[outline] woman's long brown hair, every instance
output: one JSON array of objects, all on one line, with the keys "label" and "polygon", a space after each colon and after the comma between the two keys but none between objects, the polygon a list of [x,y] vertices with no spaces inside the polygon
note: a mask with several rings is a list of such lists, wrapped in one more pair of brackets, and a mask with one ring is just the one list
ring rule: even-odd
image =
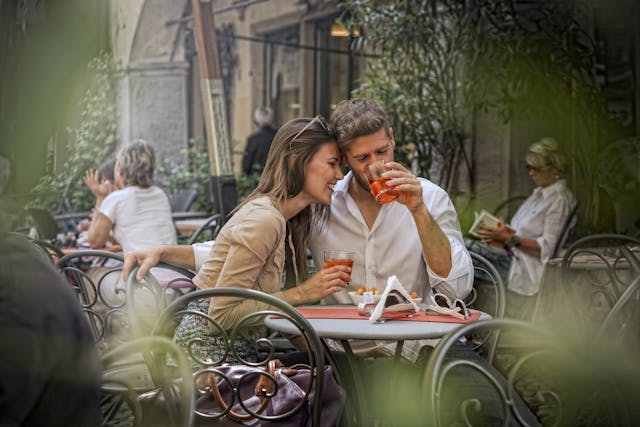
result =
[{"label": "woman's long brown hair", "polygon": [[[321,115],[314,118],[298,118],[291,120],[280,127],[273,139],[262,175],[255,190],[234,209],[236,211],[249,201],[259,197],[268,196],[276,208],[280,209],[284,201],[297,195],[303,188],[305,181],[305,171],[309,162],[322,146],[327,143],[335,143],[335,136],[331,126]],[[291,248],[287,252],[292,252],[294,265],[297,272],[296,279],[298,283],[306,279],[308,275],[306,257],[312,220],[317,221],[321,224],[325,222],[329,211],[327,206],[311,205],[304,209],[288,221],[287,231],[295,249]]]}]

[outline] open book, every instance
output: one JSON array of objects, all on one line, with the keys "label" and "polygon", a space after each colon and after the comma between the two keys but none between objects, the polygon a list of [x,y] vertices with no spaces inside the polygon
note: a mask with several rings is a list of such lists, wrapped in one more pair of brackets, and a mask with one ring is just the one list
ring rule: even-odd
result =
[{"label": "open book", "polygon": [[[476,212],[474,222],[469,230],[469,234],[479,238],[480,236],[476,233],[482,228],[493,228],[500,227],[504,226],[504,221],[491,213],[483,209],[480,213]],[[500,242],[492,241],[489,243],[495,246],[500,246],[504,245]],[[507,228],[511,234],[515,234],[515,229],[507,225]]]}]

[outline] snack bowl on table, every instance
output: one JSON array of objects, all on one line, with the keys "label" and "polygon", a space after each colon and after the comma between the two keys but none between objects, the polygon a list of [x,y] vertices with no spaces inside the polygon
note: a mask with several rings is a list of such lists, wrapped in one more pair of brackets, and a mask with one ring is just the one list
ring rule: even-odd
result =
[{"label": "snack bowl on table", "polygon": [[[358,295],[355,290],[348,293],[354,305],[358,306],[359,304],[364,302],[364,295]],[[380,294],[374,294],[373,297],[373,303],[377,303],[380,300],[381,296]]]}]

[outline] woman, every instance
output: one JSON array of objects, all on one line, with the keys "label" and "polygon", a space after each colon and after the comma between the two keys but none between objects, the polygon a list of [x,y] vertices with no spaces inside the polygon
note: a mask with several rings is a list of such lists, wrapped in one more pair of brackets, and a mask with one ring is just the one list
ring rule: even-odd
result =
[{"label": "woman", "polygon": [[116,191],[106,192],[98,171],[88,171],[84,178],[85,183],[96,197],[95,209],[88,232],[88,242],[91,248],[103,248],[112,234],[122,247],[123,252],[149,248],[162,244],[175,244],[177,240],[171,214],[169,200],[161,189],[153,185],[153,178],[155,163],[154,149],[143,140],[138,140],[121,149],[117,157],[114,172]]},{"label": "woman", "polygon": [[[526,157],[527,169],[536,187],[533,192],[523,203],[513,217],[510,224],[499,227],[481,229],[478,233],[483,243],[473,242],[468,245],[469,249],[486,256],[492,261],[503,277],[507,277],[508,298],[507,309],[515,314],[524,309],[523,305],[528,301],[518,296],[532,296],[538,293],[543,267],[552,255],[563,226],[574,204],[574,198],[562,177],[564,172],[565,162],[558,143],[555,139],[547,137],[530,145]],[[496,241],[504,245],[505,251],[498,255],[487,245],[491,241]]]},{"label": "woman", "polygon": [[[97,170],[90,170],[85,173],[84,181],[94,196],[104,198],[112,192],[117,190],[115,183],[115,169],[116,157],[110,157],[101,163]],[[77,233],[81,234],[78,239],[79,242],[85,242],[87,239],[87,234],[91,224],[91,217],[81,220],[76,229]],[[116,246],[121,250],[121,248],[112,235],[105,245],[111,250]],[[110,246],[111,243],[115,246]]]},{"label": "woman", "polygon": [[[321,270],[312,277],[307,279],[306,253],[312,217],[323,217],[322,212],[331,201],[334,186],[343,176],[340,166],[340,155],[336,141],[329,124],[324,118],[318,116],[314,119],[302,118],[294,119],[283,125],[274,137],[263,172],[257,187],[237,208],[217,236],[208,258],[193,280],[200,289],[216,287],[238,287],[259,290],[273,295],[293,305],[313,303],[333,293],[344,289],[349,281],[351,269],[345,266],[337,266]],[[245,315],[269,308],[266,304],[234,297],[217,297],[210,300],[193,301],[190,308],[207,313],[226,331],[233,329]],[[176,330],[175,339],[187,347],[190,340],[197,338],[205,341],[197,352],[199,356],[216,360],[224,354],[226,343],[219,334],[211,333],[209,325],[202,317],[186,315]],[[133,262],[146,265],[164,261],[193,267],[193,252],[191,246],[179,246],[184,252],[184,258],[164,258],[163,254],[169,252],[160,247],[152,251],[144,251],[130,254],[127,258],[126,273]],[[239,355],[246,360],[255,359],[255,351],[252,347],[254,336],[262,333],[261,320],[256,319],[250,324],[242,324],[243,338],[233,340]],[[286,249],[291,258],[297,287],[281,290]],[[311,215],[315,210],[321,211],[319,216]]]}]

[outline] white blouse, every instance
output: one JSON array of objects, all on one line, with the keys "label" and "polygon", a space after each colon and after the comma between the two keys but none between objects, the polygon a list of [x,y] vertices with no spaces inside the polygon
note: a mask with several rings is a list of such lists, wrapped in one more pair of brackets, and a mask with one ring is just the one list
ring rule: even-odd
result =
[{"label": "white blouse", "polygon": [[535,239],[541,247],[540,257],[528,255],[518,248],[513,248],[513,259],[510,270],[507,285],[510,290],[523,295],[530,296],[538,292],[544,265],[552,255],[563,226],[575,202],[571,191],[567,188],[565,180],[559,180],[545,188],[539,187],[535,188],[531,196],[526,199],[513,217],[510,225],[515,229],[518,236],[528,239]]}]

